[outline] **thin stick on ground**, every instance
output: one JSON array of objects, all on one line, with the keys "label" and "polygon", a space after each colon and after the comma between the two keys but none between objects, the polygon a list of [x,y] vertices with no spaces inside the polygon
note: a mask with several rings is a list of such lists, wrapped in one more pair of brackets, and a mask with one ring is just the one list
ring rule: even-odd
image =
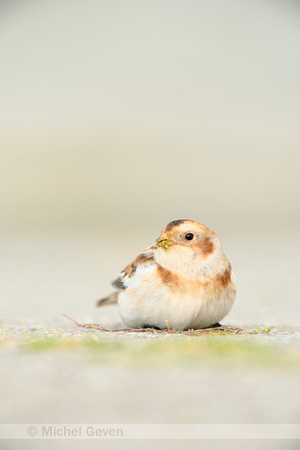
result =
[{"label": "thin stick on ground", "polygon": [[108,329],[100,326],[99,324],[91,324],[93,323],[87,324],[81,324],[74,319],[65,314],[63,314],[63,316],[72,321],[79,327],[87,328],[90,329],[94,329],[106,332],[110,332],[112,331]]},{"label": "thin stick on ground", "polygon": [[87,329],[92,329],[109,333],[127,332],[125,333],[133,332],[144,333],[149,332],[155,334],[183,334],[187,335],[208,334],[238,334],[242,333],[247,334],[246,330],[238,327],[230,326],[222,326],[200,329],[193,329],[184,331],[180,330],[171,329],[167,320],[166,321],[167,329],[161,330],[154,328],[126,328],[113,330],[103,327],[98,324],[89,323],[85,324],[80,324],[79,322],[65,314],[63,316],[75,323],[79,327]]}]

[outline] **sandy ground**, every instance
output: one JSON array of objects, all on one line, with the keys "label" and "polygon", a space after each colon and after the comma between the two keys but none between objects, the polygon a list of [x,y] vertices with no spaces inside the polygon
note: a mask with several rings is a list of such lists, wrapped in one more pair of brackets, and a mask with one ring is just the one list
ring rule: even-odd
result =
[{"label": "sandy ground", "polygon": [[[122,326],[117,310],[112,305],[97,311],[93,302],[110,290],[109,282],[137,251],[116,243],[114,249],[114,258],[102,263],[110,245],[98,237],[51,236],[30,238],[7,238],[2,246],[2,272],[5,276],[0,339],[1,364],[0,369],[1,402],[0,413],[2,423],[297,423],[300,416],[299,383],[300,364],[299,281],[296,275],[296,258],[299,253],[299,241],[293,238],[289,243],[281,242],[274,250],[271,238],[258,243],[249,239],[241,247],[242,237],[236,242],[229,237],[225,239],[238,280],[239,292],[235,307],[223,323],[241,327],[247,330],[241,334],[197,336],[126,333],[107,333],[79,328],[61,315],[65,312],[82,323],[95,322],[112,329]],[[271,448],[258,440],[255,447],[249,442],[243,442],[243,448]],[[288,441],[284,447],[275,441],[272,448],[297,448],[295,441]],[[22,448],[37,448],[37,442],[26,441]],[[68,448],[66,442],[55,441],[56,448]],[[7,441],[5,448],[16,448],[14,441]],[[229,440],[224,448],[238,448]],[[116,443],[105,443],[106,448],[116,448]],[[205,443],[212,448],[216,448],[217,442]],[[180,443],[173,441],[171,446],[176,449]],[[49,448],[53,443],[47,442],[42,448]],[[73,449],[81,444],[74,441]],[[130,448],[139,446],[137,441]]]}]

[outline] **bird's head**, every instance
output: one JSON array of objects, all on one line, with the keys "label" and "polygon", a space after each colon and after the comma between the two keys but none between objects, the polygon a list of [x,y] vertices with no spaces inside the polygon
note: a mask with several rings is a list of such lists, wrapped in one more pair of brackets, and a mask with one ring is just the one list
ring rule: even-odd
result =
[{"label": "bird's head", "polygon": [[160,237],[157,239],[156,244],[158,248],[156,252],[156,259],[159,264],[166,268],[171,269],[179,273],[186,274],[193,273],[194,276],[196,271],[202,271],[208,264],[211,265],[223,255],[223,250],[218,236],[210,229],[201,223],[195,221],[183,219],[185,220],[176,220],[165,226]]}]

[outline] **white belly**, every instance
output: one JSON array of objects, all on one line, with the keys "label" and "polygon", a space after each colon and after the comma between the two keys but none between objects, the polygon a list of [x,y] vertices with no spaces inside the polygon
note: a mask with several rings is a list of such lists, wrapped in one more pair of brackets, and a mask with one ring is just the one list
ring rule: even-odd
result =
[{"label": "white belly", "polygon": [[191,328],[195,329],[208,327],[220,321],[227,315],[231,308],[234,300],[234,296],[230,284],[216,299],[212,294],[211,289],[202,288],[197,291],[192,291],[188,296],[186,292],[176,294],[166,285],[160,282],[156,275],[156,269],[155,264],[147,267],[146,271],[137,272],[129,286],[125,290],[120,292],[118,301],[120,314],[124,323],[127,327],[134,328],[154,326],[164,330],[168,327],[182,330]]}]

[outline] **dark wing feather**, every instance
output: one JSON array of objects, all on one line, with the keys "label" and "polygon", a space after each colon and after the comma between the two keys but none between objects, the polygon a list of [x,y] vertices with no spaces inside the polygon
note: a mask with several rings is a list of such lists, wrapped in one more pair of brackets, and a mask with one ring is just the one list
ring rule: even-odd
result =
[{"label": "dark wing feather", "polygon": [[111,282],[112,286],[118,289],[124,289],[127,287],[124,284],[124,274],[123,276],[119,275],[119,277],[113,281]]},{"label": "dark wing feather", "polygon": [[133,277],[139,264],[143,264],[146,265],[154,263],[154,253],[157,248],[155,244],[149,247],[137,257],[136,257],[134,261],[126,267],[112,283],[113,286],[118,289],[126,289],[127,285],[126,281]]}]

